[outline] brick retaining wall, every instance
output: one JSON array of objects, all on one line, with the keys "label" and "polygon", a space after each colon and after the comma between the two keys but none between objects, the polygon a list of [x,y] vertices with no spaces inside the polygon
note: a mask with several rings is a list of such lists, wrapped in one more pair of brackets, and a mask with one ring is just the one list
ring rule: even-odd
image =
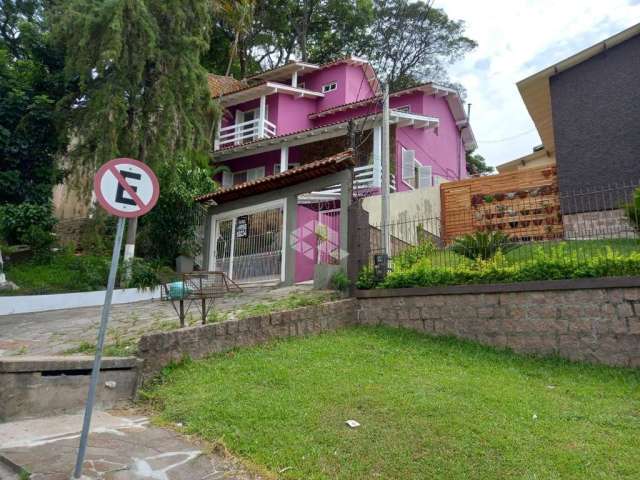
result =
[{"label": "brick retaining wall", "polygon": [[138,356],[144,360],[143,369],[143,378],[147,379],[158,373],[163,367],[174,361],[178,361],[185,357],[200,359],[212,354],[227,351],[237,347],[244,347],[262,343],[272,339],[312,334],[338,329],[353,322],[355,318],[356,299],[348,299],[255,317],[186,328],[172,331],[145,335],[139,341]]},{"label": "brick retaining wall", "polygon": [[432,335],[450,335],[497,347],[510,348],[517,352],[545,355],[557,355],[571,360],[634,367],[640,366],[640,288],[598,288],[578,290],[554,290],[526,292],[463,294],[421,296],[417,295],[359,299],[357,323],[367,325],[384,325],[405,327]]}]

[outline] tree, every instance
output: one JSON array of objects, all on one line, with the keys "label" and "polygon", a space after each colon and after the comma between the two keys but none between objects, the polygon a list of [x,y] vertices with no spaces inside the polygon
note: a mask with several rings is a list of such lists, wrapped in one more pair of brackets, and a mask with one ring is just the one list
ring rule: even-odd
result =
[{"label": "tree", "polygon": [[447,82],[445,64],[453,62],[461,58],[469,51],[477,46],[476,42],[464,36],[464,22],[451,20],[443,10],[432,6],[433,1],[383,0],[375,0],[374,19],[368,36],[363,37],[359,49],[360,53],[370,59],[379,73],[389,84],[392,91],[427,81]]},{"label": "tree", "polygon": [[494,167],[487,165],[486,161],[482,155],[471,152],[466,152],[466,165],[467,173],[471,175],[479,174],[480,175],[484,175],[489,174],[494,172]]},{"label": "tree", "polygon": [[51,42],[49,27],[43,14],[43,2],[38,0],[26,1],[6,0],[0,4],[0,202],[2,206],[0,214],[0,226],[6,241],[30,243],[30,239],[50,237],[54,223],[51,202],[53,186],[62,180],[62,173],[56,165],[56,155],[66,146],[66,138],[60,134],[59,124],[62,120],[56,113],[56,103],[65,95],[62,52]]},{"label": "tree", "polygon": [[[207,85],[206,72],[200,63],[201,55],[208,48],[212,14],[212,2],[208,0],[72,0],[59,3],[54,11],[56,37],[64,45],[67,80],[79,83],[79,92],[66,99],[74,140],[70,159],[77,175],[86,178],[95,171],[96,167],[111,158],[122,156],[134,157],[155,167],[174,162],[177,153],[187,151],[206,152],[210,150],[216,113]],[[133,257],[137,222],[129,220],[125,253],[126,258]]]}]

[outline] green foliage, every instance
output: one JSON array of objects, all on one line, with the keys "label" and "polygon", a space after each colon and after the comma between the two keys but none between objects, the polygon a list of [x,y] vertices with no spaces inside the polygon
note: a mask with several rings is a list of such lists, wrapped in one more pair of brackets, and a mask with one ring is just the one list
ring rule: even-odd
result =
[{"label": "green foliage", "polygon": [[394,268],[405,269],[409,268],[424,257],[432,254],[437,250],[435,246],[432,242],[427,240],[415,246],[408,247],[399,254],[393,258],[393,264]]},{"label": "green foliage", "polygon": [[81,231],[77,247],[83,252],[98,255],[111,255],[116,229],[116,217],[109,215],[101,208],[93,208],[90,214],[90,217],[83,227]]},{"label": "green foliage", "polygon": [[109,263],[109,257],[91,255],[77,256],[68,251],[64,250],[53,255],[47,263],[25,262],[18,263],[10,262],[5,263],[5,269],[8,279],[16,283],[20,287],[19,294],[41,294],[75,292],[99,290],[106,288]]},{"label": "green foliage", "polygon": [[345,292],[348,290],[351,283],[344,271],[340,270],[333,275],[330,282],[333,289],[343,292]]},{"label": "green foliage", "polygon": [[487,165],[486,161],[482,155],[471,152],[466,152],[466,169],[468,174],[473,175],[477,174],[484,175],[489,174],[494,172],[494,167]]},{"label": "green foliage", "polygon": [[123,265],[120,270],[121,274],[121,286],[128,288],[137,288],[141,290],[151,289],[169,280],[175,273],[158,262],[150,262],[140,258],[134,258],[129,261],[129,265]]},{"label": "green foliage", "polygon": [[27,230],[23,236],[22,234],[20,241],[31,248],[32,256],[32,260],[36,263],[44,263],[49,262],[53,254],[52,249],[54,242],[54,238],[50,231],[45,230],[41,227],[36,225],[32,225]]},{"label": "green foliage", "polygon": [[359,289],[371,289],[377,287],[379,283],[379,281],[376,275],[373,267],[369,266],[365,266],[358,274],[358,278],[356,282],[356,287]]},{"label": "green foliage", "polygon": [[456,239],[454,243],[451,247],[451,250],[470,259],[479,259],[486,260],[491,258],[499,251],[505,253],[518,247],[517,245],[510,241],[509,236],[500,231],[495,231],[491,232],[476,232],[472,234],[467,234],[462,237]]},{"label": "green foliage", "polygon": [[636,229],[640,230],[640,187],[634,191],[633,198],[632,202],[628,204],[624,207],[626,215],[632,224]]},{"label": "green foliage", "polygon": [[66,146],[66,138],[60,135],[58,126],[65,120],[56,113],[56,103],[64,96],[63,62],[60,50],[51,40],[48,25],[43,12],[44,1],[38,0],[24,1],[14,0],[3,0],[0,9],[0,204],[16,204],[27,203],[46,206],[51,200],[53,186],[61,180],[61,173],[55,164],[55,155]]},{"label": "green foliage", "polygon": [[75,175],[82,180],[82,173],[93,173],[97,165],[117,156],[135,157],[155,167],[173,162],[180,151],[195,151],[207,154],[211,148],[215,109],[207,84],[206,72],[200,63],[201,54],[207,49],[213,3],[209,0],[151,0],[119,1],[72,0],[64,2],[56,2],[53,11],[55,37],[65,49],[65,68],[67,79],[78,84],[79,90],[66,98],[71,127],[78,142],[70,153]]},{"label": "green foliage", "polygon": [[32,227],[37,227],[43,231],[50,233],[54,226],[56,221],[51,212],[51,208],[48,203],[41,205],[28,203],[14,204],[8,204],[0,207],[0,234],[5,241],[10,244],[21,243],[30,243],[27,241],[29,232]]},{"label": "green foliage", "polygon": [[206,210],[204,206],[194,201],[194,197],[213,191],[216,186],[211,177],[210,170],[185,155],[180,155],[173,166],[165,165],[160,168],[159,173],[161,187],[158,203],[151,212],[142,218],[139,245],[143,256],[160,260],[171,266],[178,255],[196,256],[200,247],[200,242],[197,236],[199,225],[202,225]]},{"label": "green foliage", "polygon": [[[451,338],[435,338],[404,329],[360,327],[279,341],[170,366],[145,396],[162,422],[183,424],[186,432],[212,442],[223,442],[230,452],[285,479],[393,479],[412,480],[435,479],[612,479],[634,478],[640,469],[637,439],[640,434],[640,375],[637,370],[571,363],[557,359],[536,359]],[[352,431],[343,422],[351,417],[362,424]]]},{"label": "green foliage", "polygon": [[461,263],[455,266],[446,266],[434,265],[430,258],[425,258],[410,268],[403,270],[397,270],[389,274],[380,286],[384,288],[424,287],[442,285],[495,283],[505,283],[540,280],[552,280],[578,278],[592,278],[612,276],[640,276],[640,252],[622,253],[609,249],[605,253],[600,252],[586,258],[578,251],[561,246],[550,251],[539,247],[535,249],[530,259],[514,263],[508,262],[500,251],[490,260],[479,259],[469,264]]}]

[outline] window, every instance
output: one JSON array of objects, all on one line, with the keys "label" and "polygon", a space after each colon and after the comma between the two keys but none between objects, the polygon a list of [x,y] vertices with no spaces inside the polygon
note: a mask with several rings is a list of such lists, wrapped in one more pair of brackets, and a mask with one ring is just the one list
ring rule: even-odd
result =
[{"label": "window", "polygon": [[411,111],[410,106],[408,105],[400,107],[391,109],[394,111],[404,113],[410,113]]},{"label": "window", "polygon": [[[275,165],[274,163],[274,175],[280,173],[281,164],[280,163],[276,163]],[[290,169],[295,168],[299,166],[299,163],[289,163],[288,165],[288,169]]]},{"label": "window", "polygon": [[256,180],[265,176],[265,166],[255,168],[241,171],[233,172],[223,172],[222,185],[223,187],[227,187],[240,184],[245,182],[250,181]]},{"label": "window", "polygon": [[[247,125],[243,125],[237,134],[239,138],[238,139],[237,144],[250,141],[257,140],[258,138],[258,125],[256,121]],[[259,118],[259,108],[256,108],[244,111],[237,110],[236,113],[235,124],[237,125],[256,120]],[[268,119],[268,105],[265,105],[265,119]]]},{"label": "window", "polygon": [[323,93],[327,93],[333,91],[337,89],[337,82],[334,81],[323,85],[322,90]]},{"label": "window", "polygon": [[428,165],[426,166],[419,163],[416,159],[414,150],[408,150],[402,149],[402,179],[404,183],[414,189],[431,187],[433,185],[432,174],[432,167]]},{"label": "window", "polygon": [[304,89],[305,89],[305,83],[303,80],[302,82],[298,82],[297,87],[297,88]]}]

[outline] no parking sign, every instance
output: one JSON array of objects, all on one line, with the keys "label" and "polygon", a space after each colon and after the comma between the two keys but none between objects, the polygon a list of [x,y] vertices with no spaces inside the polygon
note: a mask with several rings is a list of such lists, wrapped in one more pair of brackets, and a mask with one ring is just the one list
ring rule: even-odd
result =
[{"label": "no parking sign", "polygon": [[113,292],[115,284],[125,222],[125,218],[134,218],[148,213],[155,205],[159,196],[159,186],[156,176],[150,168],[140,161],[129,158],[116,158],[104,164],[98,171],[94,179],[94,191],[98,201],[103,208],[113,215],[119,217],[116,232],[111,263],[98,335],[90,385],[84,418],[77,459],[72,478],[78,479],[82,477],[82,471],[87,445],[92,413],[96,395],[102,355],[110,311]]},{"label": "no parking sign", "polygon": [[158,199],[159,193],[158,181],[154,173],[145,163],[129,158],[117,158],[106,163],[99,169],[94,179],[94,189],[98,201],[102,207],[114,216],[129,218],[141,216],[150,211],[155,205]]}]

